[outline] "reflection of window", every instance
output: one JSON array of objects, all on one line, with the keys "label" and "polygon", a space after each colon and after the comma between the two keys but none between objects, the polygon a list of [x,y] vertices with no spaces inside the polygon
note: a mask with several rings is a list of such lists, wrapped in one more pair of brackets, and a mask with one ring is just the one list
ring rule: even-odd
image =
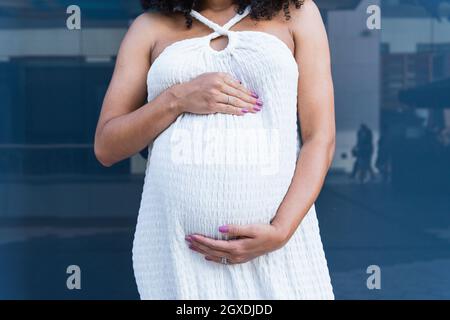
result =
[{"label": "reflection of window", "polygon": [[21,28],[61,28],[65,26],[65,16],[66,8],[71,4],[75,4],[82,8],[82,21],[83,27],[128,27],[129,19],[136,16],[142,12],[140,5],[138,0],[96,0],[98,1],[87,0],[67,1],[51,1],[12,0],[8,1],[0,1],[0,29]]},{"label": "reflection of window", "polygon": [[401,102],[398,99],[398,93],[400,89],[409,88],[432,81],[433,67],[433,53],[416,53],[392,54],[386,53],[382,55],[382,106],[385,108],[398,108],[402,106]]},{"label": "reflection of window", "polygon": [[445,78],[450,77],[450,43],[439,43],[435,44],[418,44],[417,48],[419,52],[429,52],[433,53],[433,60],[432,64],[433,76],[433,80],[437,80]]},{"label": "reflection of window", "polygon": [[11,137],[12,133],[12,126],[13,98],[13,91],[16,84],[14,80],[16,76],[15,68],[9,63],[0,63],[0,130],[0,143],[6,143],[10,142]]},{"label": "reflection of window", "polygon": [[26,125],[26,141],[29,143],[78,143],[87,142],[87,134],[85,108],[83,104],[82,83],[82,71],[77,62],[65,61],[59,65],[53,61],[43,59],[40,61],[27,64],[24,69],[24,78],[26,103],[25,107]]},{"label": "reflection of window", "polygon": [[418,43],[417,46],[417,52],[450,52],[450,43]]},{"label": "reflection of window", "polygon": [[43,58],[26,58],[12,59],[8,64],[0,64],[0,93],[7,92],[1,100],[0,121],[0,133],[2,138],[0,142],[0,175],[5,172],[16,174],[89,174],[102,172],[108,174],[129,173],[129,159],[109,169],[103,169],[94,157],[93,144],[96,124],[104,95],[113,69],[114,61],[96,63],[86,62],[81,57],[65,58]]},{"label": "reflection of window", "polygon": [[441,79],[445,77],[446,73],[444,69],[446,56],[444,55],[435,55],[433,58],[433,75],[434,79]]}]

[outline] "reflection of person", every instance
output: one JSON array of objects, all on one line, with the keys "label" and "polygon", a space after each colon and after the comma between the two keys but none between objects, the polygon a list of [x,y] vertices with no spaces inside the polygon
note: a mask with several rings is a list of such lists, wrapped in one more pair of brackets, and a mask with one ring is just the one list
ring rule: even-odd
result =
[{"label": "reflection of person", "polygon": [[356,158],[351,175],[352,178],[357,178],[361,182],[365,182],[368,176],[370,180],[374,178],[374,174],[371,163],[373,154],[373,135],[371,130],[365,124],[361,124],[361,125],[357,133],[357,141],[356,145],[352,150],[352,155]]},{"label": "reflection of person", "polygon": [[376,166],[382,178],[382,182],[390,182],[391,166],[391,147],[389,138],[389,134],[386,127],[382,132],[378,141],[378,149],[376,162]]},{"label": "reflection of person", "polygon": [[[136,19],[122,43],[113,77],[104,101],[96,134],[95,149],[98,160],[107,166],[133,155],[152,142],[133,247],[133,266],[140,296],[147,299],[332,299],[333,293],[319,232],[314,203],[319,193],[334,152],[334,107],[329,52],[326,34],[318,9],[310,0],[286,8],[286,1],[241,1],[235,6],[231,0],[204,0],[191,11],[193,1],[143,1],[146,5],[162,13],[145,13]],[[270,146],[275,146],[269,157],[245,158],[248,150],[258,150],[265,145],[262,141],[270,141]],[[279,161],[278,172],[263,175],[260,167]],[[226,159],[218,157],[214,150],[234,147],[245,152],[226,152]],[[223,141],[199,132],[215,132],[227,133],[227,140]],[[298,155],[297,115],[301,124],[302,146]],[[245,135],[247,129],[254,129],[258,136],[254,141]],[[149,102],[142,107],[138,106],[147,89]],[[173,12],[174,7],[183,12]]]}]

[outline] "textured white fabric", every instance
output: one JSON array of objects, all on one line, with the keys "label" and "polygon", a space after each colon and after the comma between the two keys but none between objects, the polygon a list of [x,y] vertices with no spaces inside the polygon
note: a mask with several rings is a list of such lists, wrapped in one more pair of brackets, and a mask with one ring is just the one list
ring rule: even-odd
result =
[{"label": "textured white fabric", "polygon": [[[289,242],[281,249],[264,255],[244,264],[224,265],[206,261],[203,256],[189,249],[185,240],[186,235],[194,233],[225,239],[218,231],[219,226],[226,224],[270,223],[289,187],[293,176],[299,149],[299,144],[296,109],[297,105],[298,66],[291,52],[281,40],[267,33],[252,31],[228,31],[233,26],[250,12],[248,7],[243,14],[238,14],[225,25],[221,27],[192,10],[192,16],[212,28],[214,32],[206,36],[182,40],[168,46],[154,62],[148,74],[148,101],[152,100],[163,91],[175,84],[188,81],[205,72],[226,72],[238,79],[248,88],[258,93],[264,104],[262,112],[240,116],[220,114],[203,115],[183,114],[168,128],[160,134],[151,147],[133,246],[133,263],[135,276],[141,299],[334,299],[314,206],[313,206]],[[228,36],[228,46],[220,52],[210,47],[210,40],[221,35]]]}]

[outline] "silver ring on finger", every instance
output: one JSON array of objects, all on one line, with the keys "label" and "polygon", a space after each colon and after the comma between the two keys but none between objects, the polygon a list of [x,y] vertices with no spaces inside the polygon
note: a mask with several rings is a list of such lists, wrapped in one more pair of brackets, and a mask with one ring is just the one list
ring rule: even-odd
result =
[{"label": "silver ring on finger", "polygon": [[231,96],[227,95],[227,105],[230,105],[230,97]]},{"label": "silver ring on finger", "polygon": [[229,264],[228,263],[228,259],[225,257],[221,257],[221,263],[225,265]]}]

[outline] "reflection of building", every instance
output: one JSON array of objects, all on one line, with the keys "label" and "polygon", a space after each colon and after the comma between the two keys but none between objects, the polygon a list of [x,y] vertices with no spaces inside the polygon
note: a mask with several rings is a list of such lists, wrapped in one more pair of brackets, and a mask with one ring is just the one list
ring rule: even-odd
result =
[{"label": "reflection of building", "polygon": [[[423,88],[435,88],[441,83],[440,81],[450,77],[450,21],[445,17],[449,13],[444,10],[439,11],[440,6],[423,6],[413,5],[406,1],[397,1],[389,0],[383,9],[383,24],[384,28],[382,34],[382,92],[381,109],[387,111],[393,111],[413,105],[421,104],[420,109],[421,116],[425,118],[427,124],[431,125],[436,122],[436,116],[443,118],[441,110],[429,109],[433,106],[424,105],[423,101],[415,103],[411,101],[405,104],[405,99],[399,99],[399,93],[406,89],[422,88],[415,91],[423,91]],[[435,82],[435,85],[426,86]],[[430,104],[434,103],[430,99]],[[433,13],[432,17],[429,12]]]},{"label": "reflection of building", "polygon": [[382,99],[381,104],[382,108],[393,109],[404,107],[404,105],[399,101],[398,96],[400,89],[413,87],[425,84],[445,77],[450,75],[450,50],[432,51],[429,47],[427,51],[421,50],[415,53],[397,53],[383,52],[382,57]]},{"label": "reflection of building", "polygon": [[381,107],[385,109],[394,109],[404,107],[398,98],[398,94],[401,89],[410,88],[445,78],[450,76],[450,22],[445,18],[439,19],[430,16],[431,7],[413,5],[405,1],[391,1],[386,2],[383,8],[382,57],[382,96]]},{"label": "reflection of building", "polygon": [[431,81],[432,75],[433,55],[429,53],[392,53],[386,52],[382,54],[382,97],[381,104],[383,108],[394,109],[403,107],[398,98],[399,90],[406,87],[411,87]]},{"label": "reflection of building", "polygon": [[415,86],[411,88],[402,90],[400,91],[398,96],[400,101],[405,104],[411,107],[416,108],[422,108],[429,109],[427,108],[442,109],[450,109],[450,78],[436,81],[422,85]]},{"label": "reflection of building", "polygon": [[392,136],[392,183],[400,190],[408,190],[412,188],[423,191],[434,190],[448,190],[450,186],[450,168],[448,164],[450,160],[450,78],[447,78],[401,90],[399,94],[399,100],[410,114],[417,114],[421,109],[422,121],[418,123],[407,123],[404,116],[400,121],[405,124],[405,130],[396,136]]},{"label": "reflection of building", "polygon": [[450,26],[448,6],[438,5],[447,1],[419,1],[414,4],[409,1],[391,0],[386,2],[383,9],[382,56],[382,108],[384,133],[391,143],[392,165],[392,182],[401,190],[412,188],[428,190],[436,190],[432,187],[445,188],[450,187],[450,171],[448,165],[450,158],[449,139],[450,125],[448,118],[450,80]]}]

